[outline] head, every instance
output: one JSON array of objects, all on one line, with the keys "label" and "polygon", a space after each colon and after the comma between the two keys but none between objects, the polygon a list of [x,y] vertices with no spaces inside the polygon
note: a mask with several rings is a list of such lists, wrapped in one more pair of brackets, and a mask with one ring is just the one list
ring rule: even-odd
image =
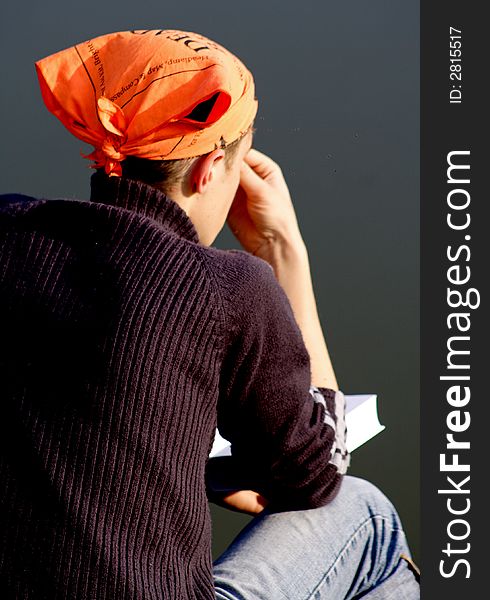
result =
[{"label": "head", "polygon": [[258,110],[253,77],[240,60],[225,48],[197,33],[172,30],[133,30],[107,34],[76,45],[36,62],[36,68],[45,105],[74,136],[94,146],[94,151],[86,157],[94,161],[93,167],[104,170],[109,177],[131,177],[162,189],[180,204],[194,222],[202,243],[210,244],[223,225],[238,186],[242,161],[251,143],[250,127]]},{"label": "head", "polygon": [[223,226],[239,185],[241,165],[252,144],[253,128],[251,125],[246,133],[229,144],[222,142],[222,147],[200,156],[190,158],[171,160],[151,160],[130,156],[121,162],[122,176],[139,181],[152,186],[165,193],[183,208],[195,225],[201,243],[208,245],[213,242]]}]

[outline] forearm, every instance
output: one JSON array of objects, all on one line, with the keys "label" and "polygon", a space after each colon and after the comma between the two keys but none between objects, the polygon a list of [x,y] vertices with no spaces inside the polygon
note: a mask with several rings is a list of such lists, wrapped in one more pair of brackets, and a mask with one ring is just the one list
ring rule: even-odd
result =
[{"label": "forearm", "polygon": [[308,351],[310,356],[311,366],[312,385],[338,390],[338,385],[319,318],[313,286],[307,249],[302,239],[298,238],[293,240],[276,241],[270,244],[266,259],[273,268],[277,279],[288,297]]},{"label": "forearm", "polygon": [[312,385],[338,390],[335,374],[333,370],[319,318],[312,283],[307,250],[300,232],[292,201],[280,167],[263,153],[251,149],[246,156],[240,172],[240,187],[227,217],[227,222],[241,243],[244,249],[264,259],[273,267],[276,277],[288,297],[308,351],[310,356]]}]

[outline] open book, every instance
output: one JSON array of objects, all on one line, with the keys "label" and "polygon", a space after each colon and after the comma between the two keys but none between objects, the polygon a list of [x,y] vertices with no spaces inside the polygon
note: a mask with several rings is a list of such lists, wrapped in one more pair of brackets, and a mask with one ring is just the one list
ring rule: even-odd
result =
[{"label": "open book", "polygon": [[[346,403],[347,448],[350,453],[377,435],[386,428],[379,421],[377,409],[377,396],[373,394],[367,395],[345,395]],[[209,456],[212,457],[231,455],[231,444],[220,435],[218,429],[216,429],[214,443]]]}]

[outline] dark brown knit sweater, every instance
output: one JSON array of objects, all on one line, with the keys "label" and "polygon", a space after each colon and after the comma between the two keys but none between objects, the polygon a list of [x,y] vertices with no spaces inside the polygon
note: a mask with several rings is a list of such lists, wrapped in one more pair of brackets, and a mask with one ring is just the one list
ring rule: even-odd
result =
[{"label": "dark brown knit sweater", "polygon": [[[0,598],[214,600],[211,547],[211,523],[206,488],[206,468],[216,426],[231,443],[235,464],[280,511],[321,506],[335,495],[341,476],[329,459],[334,432],[324,421],[325,407],[310,400],[310,359],[286,296],[266,262],[243,251],[226,251],[202,245],[188,214],[164,194],[139,182],[94,174],[91,201],[35,199],[19,195],[0,196]],[[322,387],[329,406],[335,393]]]}]

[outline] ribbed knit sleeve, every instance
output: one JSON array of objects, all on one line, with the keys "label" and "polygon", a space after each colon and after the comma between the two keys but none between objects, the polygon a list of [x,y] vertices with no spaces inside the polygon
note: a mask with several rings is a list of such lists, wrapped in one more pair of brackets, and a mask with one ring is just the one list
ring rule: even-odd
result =
[{"label": "ribbed knit sleeve", "polygon": [[[286,294],[276,279],[271,267],[263,260],[241,251],[233,251],[233,260],[222,266],[221,278],[228,334],[225,344],[218,408],[218,428],[222,436],[231,442],[233,465],[240,473],[240,477],[268,499],[270,508],[277,511],[307,509],[324,505],[332,499],[338,489],[342,476],[332,459],[332,448],[335,441],[335,427],[326,410],[326,404],[313,401],[310,391],[311,376],[309,355]],[[332,400],[336,392],[322,388],[324,395]]]}]

